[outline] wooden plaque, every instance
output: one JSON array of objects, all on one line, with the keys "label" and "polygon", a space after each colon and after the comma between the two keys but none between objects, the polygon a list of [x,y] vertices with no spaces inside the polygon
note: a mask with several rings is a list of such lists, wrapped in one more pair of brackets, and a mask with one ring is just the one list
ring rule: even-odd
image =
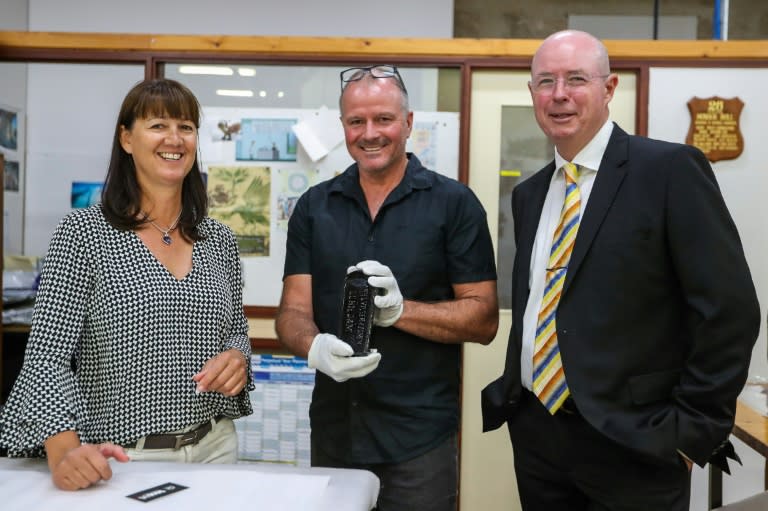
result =
[{"label": "wooden plaque", "polygon": [[743,152],[744,142],[740,127],[740,114],[745,104],[737,97],[726,99],[715,96],[707,98],[694,97],[687,103],[691,116],[691,123],[686,139],[687,144],[695,146],[701,150],[711,162],[722,160],[735,159]]}]

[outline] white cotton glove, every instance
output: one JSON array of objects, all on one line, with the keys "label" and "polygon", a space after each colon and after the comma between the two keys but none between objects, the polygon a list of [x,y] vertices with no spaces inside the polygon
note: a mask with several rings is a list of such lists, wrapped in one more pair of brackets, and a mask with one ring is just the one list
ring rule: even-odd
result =
[{"label": "white cotton glove", "polygon": [[314,338],[308,354],[308,364],[309,368],[315,368],[339,382],[343,382],[351,378],[359,378],[367,375],[377,368],[382,354],[375,352],[368,354],[370,355],[353,357],[354,352],[351,346],[334,335],[325,333],[319,333]]},{"label": "white cotton glove", "polygon": [[401,315],[403,310],[403,298],[396,280],[391,272],[390,268],[376,261],[371,260],[367,260],[356,264],[355,266],[348,269],[348,273],[352,270],[357,269],[369,276],[368,283],[372,286],[379,288],[383,290],[383,294],[379,295],[374,298],[374,303],[376,307],[374,314],[374,324],[381,327],[387,327],[391,326],[397,322]]}]

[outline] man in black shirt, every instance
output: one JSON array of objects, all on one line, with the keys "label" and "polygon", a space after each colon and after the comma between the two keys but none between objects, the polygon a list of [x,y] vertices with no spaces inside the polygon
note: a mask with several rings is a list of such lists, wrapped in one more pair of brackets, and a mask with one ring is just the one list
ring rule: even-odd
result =
[{"label": "man in black shirt", "polygon": [[[310,412],[312,431],[312,465],[359,468],[372,470],[382,481],[377,509],[455,510],[458,473],[456,437],[459,421],[460,342],[489,343],[495,336],[498,324],[495,262],[485,212],[475,195],[464,185],[424,168],[416,157],[404,151],[413,120],[405,87],[396,67],[379,65],[342,71],[341,117],[348,151],[356,162],[340,175],[309,189],[299,200],[289,222],[283,292],[275,327],[280,341],[295,354],[308,357],[309,365],[318,369]],[[376,297],[371,343],[379,352],[352,358],[353,348],[339,339],[343,283],[348,270],[360,269],[383,294]]]}]

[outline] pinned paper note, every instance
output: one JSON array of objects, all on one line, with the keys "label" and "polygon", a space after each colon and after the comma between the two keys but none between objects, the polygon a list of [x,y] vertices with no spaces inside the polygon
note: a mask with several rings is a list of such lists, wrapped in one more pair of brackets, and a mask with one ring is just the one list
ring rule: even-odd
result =
[{"label": "pinned paper note", "polygon": [[313,115],[291,127],[298,140],[311,160],[315,162],[327,155],[340,143],[344,140],[344,132],[337,112],[331,112],[327,107],[323,106]]}]

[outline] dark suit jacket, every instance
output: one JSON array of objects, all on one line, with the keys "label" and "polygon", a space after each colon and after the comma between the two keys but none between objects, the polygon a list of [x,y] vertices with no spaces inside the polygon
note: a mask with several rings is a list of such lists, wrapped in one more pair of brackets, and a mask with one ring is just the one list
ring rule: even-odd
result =
[{"label": "dark suit jacket", "polygon": [[[760,314],[756,295],[737,230],[727,210],[708,161],[697,148],[631,136],[615,125],[581,221],[556,316],[559,346],[571,395],[584,418],[602,433],[620,443],[657,459],[676,460],[678,448],[700,466],[733,450],[727,440],[733,426],[736,399],[746,380],[752,348],[759,330]],[[523,316],[529,293],[529,272],[533,242],[554,167],[554,161],[515,188],[512,203],[517,250],[513,270],[512,301],[513,318],[504,374],[482,391],[484,431],[499,428],[514,411],[521,392],[520,361]]]}]

